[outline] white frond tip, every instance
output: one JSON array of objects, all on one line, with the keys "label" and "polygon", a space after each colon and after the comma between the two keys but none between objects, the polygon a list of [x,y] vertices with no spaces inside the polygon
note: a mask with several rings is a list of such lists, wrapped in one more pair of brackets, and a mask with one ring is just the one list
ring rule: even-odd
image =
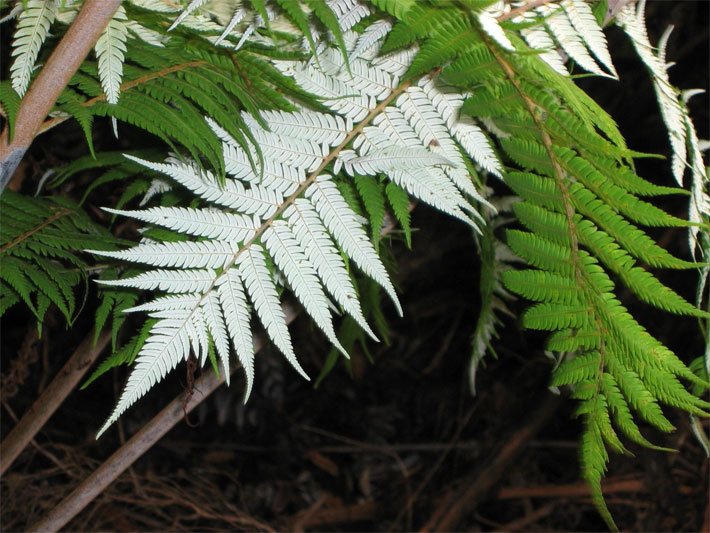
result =
[{"label": "white frond tip", "polygon": [[255,244],[244,251],[237,261],[238,271],[257,315],[264,326],[269,337],[290,363],[305,379],[311,380],[298,362],[294,352],[284,313],[280,303],[276,286],[268,269],[264,255],[264,249]]},{"label": "white frond tip", "polygon": [[493,15],[486,11],[481,11],[478,15],[478,20],[484,32],[494,40],[499,45],[506,50],[515,52],[515,47],[505,34],[505,30],[502,28],[497,20]]},{"label": "white frond tip", "polygon": [[150,335],[137,357],[135,365],[131,373],[117,405],[112,414],[97,434],[97,439],[130,407],[143,396],[158,382],[164,378],[166,374],[175,368],[179,361],[183,360],[189,356],[191,344],[188,332],[189,316],[181,316],[177,318],[165,318],[156,323],[151,330]]},{"label": "white frond tip", "polygon": [[601,69],[589,52],[582,37],[569,19],[565,11],[561,9],[558,5],[547,4],[537,8],[538,12],[545,17],[545,24],[566,54],[582,68],[591,73],[604,77],[615,78],[614,75],[609,74]]},{"label": "white frond tip", "polygon": [[318,327],[325,333],[329,341],[348,359],[349,355],[336,336],[329,310],[329,302],[322,289],[316,270],[302,251],[298,242],[285,221],[276,221],[264,233],[262,239],[269,253],[284,276],[306,311],[313,319]]},{"label": "white frond tip", "polygon": [[199,8],[205,4],[208,0],[192,0],[188,5],[178,17],[171,25],[168,29],[168,31],[172,31],[176,27],[182,23],[186,18]]},{"label": "white frond tip", "polygon": [[325,287],[335,300],[358,324],[374,341],[379,342],[363,315],[358,297],[343,260],[314,207],[308,200],[302,198],[297,200],[284,212],[284,216],[308,259],[315,267]]},{"label": "white frond tip", "polygon": [[215,347],[216,352],[222,363],[225,380],[229,387],[231,374],[229,359],[230,353],[230,347],[225,324],[225,320],[219,300],[218,291],[212,290],[201,301],[201,309],[204,320]]},{"label": "white frond tip", "polygon": [[251,313],[248,307],[241,278],[236,269],[230,269],[217,281],[217,294],[223,315],[224,321],[239,361],[244,370],[246,378],[246,387],[244,402],[249,398],[253,386],[254,376],[254,348],[250,323]]},{"label": "white frond tip", "polygon": [[238,8],[234,13],[228,24],[225,27],[222,33],[215,42],[214,45],[219,45],[233,30],[246,16],[246,12],[243,8]]},{"label": "white frond tip", "polygon": [[348,205],[335,185],[328,176],[322,175],[307,189],[305,195],[311,202],[325,226],[338,244],[363,272],[381,286],[387,293],[394,304],[399,316],[403,315],[402,308],[393,285],[385,268],[356,215]]},{"label": "white frond tip", "polygon": [[586,0],[562,0],[561,5],[568,17],[574,28],[579,34],[589,49],[607,70],[612,74],[615,79],[618,79],[618,75],[612,62],[611,56],[608,50],[606,38],[593,13],[590,6]]}]

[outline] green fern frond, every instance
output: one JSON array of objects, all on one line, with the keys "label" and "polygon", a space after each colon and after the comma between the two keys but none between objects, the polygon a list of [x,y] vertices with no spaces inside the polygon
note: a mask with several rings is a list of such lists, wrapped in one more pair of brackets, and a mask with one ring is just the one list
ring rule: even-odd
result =
[{"label": "green fern frond", "polygon": [[14,136],[14,125],[16,116],[20,106],[21,97],[12,87],[10,81],[2,81],[0,84],[0,107],[2,110],[2,115],[7,122],[8,132],[8,137],[11,141]]},{"label": "green fern frond", "polygon": [[3,301],[2,309],[3,313],[13,304],[22,300],[35,316],[40,328],[49,304],[54,304],[69,324],[73,321],[76,308],[74,289],[85,277],[87,262],[78,254],[88,246],[98,246],[104,249],[115,249],[120,242],[104,229],[93,222],[74,204],[61,198],[43,199],[30,198],[6,190],[0,198],[0,252]]}]

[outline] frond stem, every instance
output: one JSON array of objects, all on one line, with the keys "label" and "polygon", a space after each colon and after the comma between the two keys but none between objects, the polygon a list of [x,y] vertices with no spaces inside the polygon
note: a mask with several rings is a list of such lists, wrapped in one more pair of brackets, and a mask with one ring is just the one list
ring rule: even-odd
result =
[{"label": "frond stem", "polygon": [[72,210],[67,208],[61,208],[51,216],[38,225],[23,233],[11,241],[0,248],[0,254],[17,245],[51,224],[60,218],[72,212]]},{"label": "frond stem", "polygon": [[[192,68],[198,68],[207,64],[207,61],[201,60],[196,60],[176,65],[151,73],[121,84],[120,91],[124,92],[153,80],[165,77],[173,73]],[[38,131],[38,135],[44,133],[71,118],[68,114],[45,121],[40,127]],[[95,104],[106,100],[107,96],[103,94],[80,103],[81,107],[90,107]]]},{"label": "frond stem", "polygon": [[559,0],[531,0],[531,1],[500,16],[496,19],[500,22],[513,18],[522,14],[528,11],[552,2],[556,2]]}]

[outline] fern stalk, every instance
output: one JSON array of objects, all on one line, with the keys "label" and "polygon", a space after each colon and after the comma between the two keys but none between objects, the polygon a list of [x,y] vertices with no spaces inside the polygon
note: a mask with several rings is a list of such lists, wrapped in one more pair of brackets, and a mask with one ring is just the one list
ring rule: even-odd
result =
[{"label": "fern stalk", "polygon": [[8,126],[0,135],[0,194],[10,181],[16,169],[47,115],[59,96],[92,48],[120,5],[122,0],[86,0],[77,16],[22,100],[14,126],[14,137],[10,139]]},{"label": "fern stalk", "polygon": [[498,22],[502,22],[513,18],[521,15],[527,12],[550,3],[557,2],[560,0],[530,0],[530,1],[521,6],[501,15],[497,18]]},{"label": "fern stalk", "polygon": [[109,332],[103,332],[96,340],[91,332],[75,350],[63,367],[35,401],[30,408],[3,440],[0,446],[4,452],[0,456],[0,475],[3,475],[53,414],[62,404],[68,395],[75,390],[76,386],[98,357],[108,345],[111,337]]},{"label": "fern stalk", "polygon": [[62,208],[42,222],[42,223],[23,233],[1,247],[0,248],[0,254],[1,254],[26,240],[46,227],[49,226],[56,221],[65,216],[72,213],[73,211],[67,208]]},{"label": "fern stalk", "polygon": [[[122,93],[145,84],[153,80],[165,77],[171,74],[192,68],[198,68],[208,65],[207,61],[201,60],[197,60],[171,66],[124,83],[120,85],[120,92]],[[43,122],[38,131],[38,135],[44,133],[68,120],[72,117],[68,115],[61,115]],[[80,103],[80,107],[90,107],[100,102],[106,101],[108,97],[104,94],[100,95]]]}]

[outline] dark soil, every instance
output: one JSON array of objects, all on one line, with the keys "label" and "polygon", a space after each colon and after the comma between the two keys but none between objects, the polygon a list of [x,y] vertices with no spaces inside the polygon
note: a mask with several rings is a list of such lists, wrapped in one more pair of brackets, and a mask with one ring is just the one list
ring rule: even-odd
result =
[{"label": "dark soil", "polygon": [[[347,531],[442,529],[473,531],[605,531],[579,473],[577,440],[582,426],[573,416],[574,404],[547,391],[551,362],[544,354],[544,336],[521,330],[519,321],[507,319],[496,344],[497,358],[489,357],[478,373],[476,397],[470,393],[468,371],[472,333],[478,310],[478,262],[472,234],[458,223],[419,206],[412,217],[416,230],[412,252],[395,237],[391,241],[405,316],[400,320],[389,303],[383,304],[390,331],[389,343],[369,344],[371,362],[363,350],[356,350],[348,367],[341,360],[318,388],[300,378],[273,348],[258,353],[255,389],[247,405],[242,405],[243,378],[217,391],[189,417],[196,427],[181,423],[66,527],[70,531],[338,530]],[[176,395],[185,393],[187,383],[183,366],[123,417],[116,428],[96,442],[95,432],[113,407],[126,377],[126,368],[107,376],[85,391],[74,392],[2,479],[0,521],[3,531],[23,530],[40,518]],[[708,531],[708,460],[693,435],[687,415],[665,409],[678,431],[667,436],[645,429],[653,442],[679,451],[671,454],[632,447],[633,457],[612,456],[604,494],[621,530],[658,531]],[[2,321],[2,435],[8,432],[91,329],[95,289],[90,289],[85,309],[72,330],[66,331],[60,319],[48,320],[41,339],[33,338],[34,324],[18,305]],[[631,148],[668,154],[668,144],[647,76],[619,31],[611,30],[612,49],[623,82],[588,80],[581,82],[619,122]],[[667,55],[679,64],[671,70],[673,82],[684,88],[708,88],[708,4],[704,2],[649,2],[650,36],[654,43],[667,23],[677,25]],[[79,130],[67,124],[36,142],[20,171],[26,173],[23,190],[32,191],[45,170],[84,152]],[[688,362],[704,348],[695,322],[657,313],[625,299],[643,324]],[[318,376],[330,347],[307,319],[300,316],[291,327],[298,356],[311,377]],[[639,163],[640,174],[659,183],[672,184],[667,162],[650,160]],[[690,101],[700,138],[710,137],[707,94]],[[696,279],[694,272],[664,273],[662,280],[692,299]],[[679,255],[688,256],[684,231],[655,235]],[[109,130],[99,127],[97,143],[114,150]],[[663,206],[682,217],[685,204]],[[83,186],[79,180],[68,193],[77,194]],[[93,205],[106,205],[106,197],[96,197]],[[525,303],[511,305],[519,315]],[[447,521],[460,509],[460,521]]]}]

